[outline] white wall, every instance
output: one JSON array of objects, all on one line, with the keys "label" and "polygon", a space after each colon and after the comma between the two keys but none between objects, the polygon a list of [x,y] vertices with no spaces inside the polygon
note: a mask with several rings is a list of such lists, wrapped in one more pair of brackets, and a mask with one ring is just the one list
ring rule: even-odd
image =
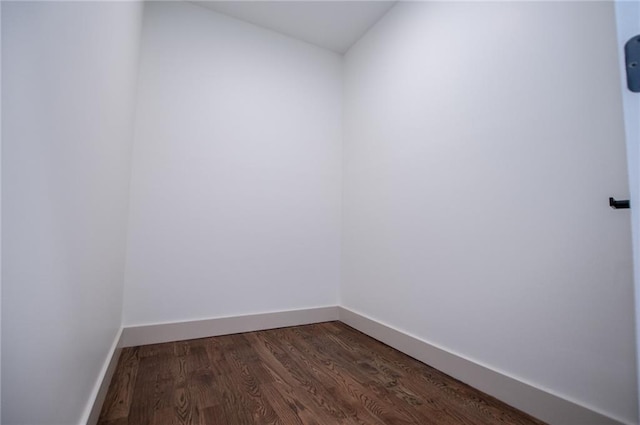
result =
[{"label": "white wall", "polygon": [[[624,109],[630,193],[633,236],[634,268],[636,319],[636,334],[637,358],[640,364],[640,313],[640,207],[640,158],[640,94],[631,92],[627,87],[624,47],[628,40],[640,33],[640,2],[634,1],[623,1],[615,0],[618,37],[619,67],[621,75],[622,96]],[[638,385],[640,386],[640,373]]]},{"label": "white wall", "polygon": [[2,2],[2,317],[2,424],[67,425],[79,422],[121,323],[128,182],[133,123],[134,93],[142,7],[139,3],[77,2]]},{"label": "white wall", "polygon": [[[1,322],[2,314],[2,244],[0,243],[0,423],[2,416],[1,408],[2,406],[2,395],[1,391],[2,385],[2,331],[2,326]],[[2,102],[0,101],[0,241],[2,240],[2,165],[1,153],[2,127]],[[2,8],[0,4],[0,99],[1,101],[2,93],[2,56],[1,52],[2,40]]]},{"label": "white wall", "polygon": [[629,211],[609,209],[608,196],[626,199],[628,195],[613,3],[399,3],[346,55],[345,86],[344,217],[342,305],[491,368],[624,421],[637,424],[637,401]]},{"label": "white wall", "polygon": [[124,323],[130,325],[209,318],[337,304],[339,282],[341,169],[341,56],[188,3],[159,2],[146,5],[143,29],[139,91],[133,159]]}]

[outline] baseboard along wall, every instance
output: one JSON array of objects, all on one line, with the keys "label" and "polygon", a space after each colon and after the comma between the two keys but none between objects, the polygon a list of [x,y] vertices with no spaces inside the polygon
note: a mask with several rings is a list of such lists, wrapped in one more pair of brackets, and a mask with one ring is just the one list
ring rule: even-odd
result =
[{"label": "baseboard along wall", "polygon": [[115,372],[122,349],[121,343],[122,335],[122,327],[116,335],[107,357],[99,375],[91,395],[86,409],[80,421],[80,425],[96,425],[112,379]]},{"label": "baseboard along wall", "polygon": [[285,327],[324,322],[338,320],[338,307],[332,306],[296,310],[208,319],[203,320],[125,327],[123,331],[121,344],[125,347],[192,339]]},{"label": "baseboard along wall", "polygon": [[115,342],[110,359],[105,363],[99,384],[94,391],[93,401],[80,424],[95,425],[97,420],[122,348],[127,347],[232,334],[339,320],[363,333],[388,345],[502,401],[552,425],[636,425],[612,418],[607,415],[491,369],[387,325],[365,315],[343,307],[331,306],[325,307],[189,321],[124,327]]},{"label": "baseboard along wall", "polygon": [[366,316],[343,307],[339,307],[339,320],[363,333],[388,345],[463,382],[552,425],[636,425],[618,420],[576,403],[469,360]]}]

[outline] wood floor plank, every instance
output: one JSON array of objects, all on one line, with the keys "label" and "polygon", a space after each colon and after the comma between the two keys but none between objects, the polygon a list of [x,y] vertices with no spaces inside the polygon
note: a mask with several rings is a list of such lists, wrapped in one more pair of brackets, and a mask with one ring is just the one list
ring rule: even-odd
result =
[{"label": "wood floor plank", "polygon": [[[434,390],[446,396],[430,399],[438,404],[437,409],[444,411],[457,410],[465,410],[478,417],[485,423],[507,423],[517,425],[530,424],[532,418],[509,406],[500,402],[494,398],[479,391],[384,344],[370,345],[371,338],[350,327],[339,322],[334,322],[333,327],[342,333],[340,340],[348,343],[352,350],[363,358],[368,358],[388,376],[390,371],[400,377],[405,377],[402,381],[413,391],[421,392]],[[421,378],[416,381],[415,377]]]},{"label": "wood floor plank", "polygon": [[271,339],[272,330],[251,335],[256,341],[255,347],[263,356],[266,366],[283,393],[290,395],[295,394],[297,403],[315,412],[324,423],[341,424],[349,424],[347,416],[336,403],[332,394],[332,388],[314,378],[306,369],[294,361],[291,357],[280,345],[278,340]]},{"label": "wood floor plank", "polygon": [[[346,384],[346,377],[350,376],[364,391],[359,397],[372,403],[371,399],[376,400],[378,409],[382,411],[382,416],[379,411],[375,413],[383,423],[418,423],[426,425],[437,424],[433,415],[427,415],[411,406],[407,406],[404,400],[396,397],[393,389],[384,385],[384,381],[379,380],[378,371],[369,366],[363,369],[361,361],[356,355],[341,349],[339,345],[332,344],[330,339],[323,334],[323,338],[300,338],[297,342],[298,346],[308,345],[304,352],[306,357],[321,362],[322,358],[331,359],[336,363],[335,367],[326,369],[332,372],[333,378]],[[461,424],[470,422],[459,421]],[[440,413],[435,410],[432,414]],[[389,412],[384,414],[385,410]]]},{"label": "wood floor plank", "polygon": [[216,383],[217,396],[216,400],[218,404],[222,409],[221,413],[224,418],[228,418],[238,425],[254,425],[252,414],[247,405],[246,398],[242,387],[238,382],[238,378],[235,374],[228,361],[222,343],[221,345],[222,338],[218,339],[210,339],[207,350],[212,366]]},{"label": "wood floor plank", "polygon": [[202,412],[203,421],[202,421],[204,425],[223,425],[227,423],[224,414],[224,409],[219,405],[215,405],[204,408]]},{"label": "wood floor plank", "polygon": [[231,335],[228,339],[228,344],[226,347],[229,353],[230,365],[234,370],[234,375],[239,377],[240,382],[243,388],[248,409],[252,411],[254,423],[261,425],[282,425],[280,419],[262,393],[259,379],[257,379],[253,369],[249,366],[254,360],[251,355],[250,345],[245,343],[246,340],[241,336],[237,335]]},{"label": "wood floor plank", "polygon": [[141,347],[139,364],[129,416],[129,425],[163,425],[164,412],[173,411],[173,399],[174,379],[172,372],[176,360],[173,356],[173,345],[169,343],[170,349],[153,350],[155,354],[148,355]]},{"label": "wood floor plank", "polygon": [[275,330],[273,337],[280,341],[281,346],[285,349],[298,368],[307,370],[314,381],[321,382],[328,390],[327,395],[329,403],[339,408],[344,415],[347,423],[364,424],[378,424],[383,423],[376,413],[381,413],[375,401],[368,398],[360,392],[357,384],[346,379],[334,379],[334,375],[327,368],[336,368],[329,359],[321,363],[312,361],[293,344],[292,337],[287,330]]},{"label": "wood floor plank", "polygon": [[383,424],[390,423],[401,425],[416,423],[416,418],[392,407],[381,398],[376,396],[366,388],[367,377],[354,373],[353,368],[337,362],[334,353],[325,353],[326,345],[319,344],[313,345],[313,338],[306,339],[296,338],[294,332],[290,330],[282,331],[282,340],[305,366],[316,372],[318,379],[327,380],[334,383],[336,388],[339,402],[348,410],[354,412],[354,418],[359,418],[366,423],[379,423]]},{"label": "wood floor plank", "polygon": [[391,425],[545,425],[539,421],[497,400],[339,322],[328,322],[319,324],[136,347],[124,349],[119,362],[100,416],[99,425]]},{"label": "wood floor plank", "polygon": [[269,402],[281,420],[284,424],[297,425],[309,424],[310,425],[320,425],[317,421],[317,416],[309,409],[299,401],[293,391],[282,391],[277,384],[271,383],[261,385],[261,389],[265,397]]},{"label": "wood floor plank", "polygon": [[[368,376],[372,379],[367,383],[368,388],[401,410],[410,412],[422,423],[437,423],[447,417],[455,419],[457,423],[468,425],[483,425],[476,417],[468,414],[462,409],[450,408],[453,407],[447,398],[438,398],[433,388],[425,387],[416,389],[411,386],[413,375],[405,373],[401,370],[394,371],[387,366],[388,363],[380,362],[367,352],[358,350],[356,345],[350,346],[348,350],[344,350],[344,345],[340,343],[335,346],[341,348],[334,351],[334,356],[343,358],[344,361],[355,365],[352,372],[359,375],[364,380]],[[336,338],[329,335],[328,339],[335,342]]]},{"label": "wood floor plank", "polygon": [[108,393],[104,403],[105,408],[103,410],[104,416],[100,419],[106,422],[115,422],[122,419],[127,419],[130,409],[133,396],[133,392],[138,370],[139,360],[137,347],[127,348],[122,350],[111,385],[111,389]]}]

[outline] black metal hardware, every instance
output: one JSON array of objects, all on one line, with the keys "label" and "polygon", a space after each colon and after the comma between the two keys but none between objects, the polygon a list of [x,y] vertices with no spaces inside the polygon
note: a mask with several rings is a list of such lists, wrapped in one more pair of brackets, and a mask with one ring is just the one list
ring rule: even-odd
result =
[{"label": "black metal hardware", "polygon": [[610,197],[609,200],[609,204],[612,208],[617,209],[626,209],[630,208],[630,201],[628,200],[616,200],[612,197]]},{"label": "black metal hardware", "polygon": [[625,62],[627,77],[627,85],[630,91],[635,92],[640,92],[640,34],[629,39],[625,45]]}]

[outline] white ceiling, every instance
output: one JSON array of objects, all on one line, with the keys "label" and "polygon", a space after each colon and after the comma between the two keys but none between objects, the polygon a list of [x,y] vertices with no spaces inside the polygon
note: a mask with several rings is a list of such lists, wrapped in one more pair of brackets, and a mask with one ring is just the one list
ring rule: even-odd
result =
[{"label": "white ceiling", "polygon": [[249,22],[339,53],[344,53],[374,24],[397,2],[394,1],[193,1],[202,6],[235,18]]}]

